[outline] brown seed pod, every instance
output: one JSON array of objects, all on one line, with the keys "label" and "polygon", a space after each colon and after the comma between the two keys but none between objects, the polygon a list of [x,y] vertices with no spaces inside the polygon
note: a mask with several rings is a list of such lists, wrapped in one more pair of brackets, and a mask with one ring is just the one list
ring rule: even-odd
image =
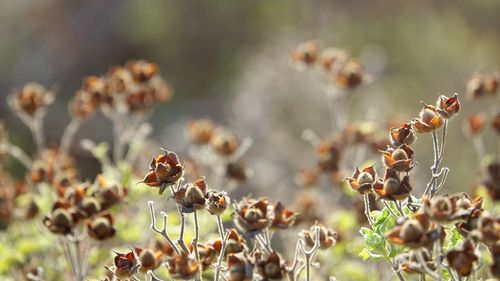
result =
[{"label": "brown seed pod", "polygon": [[150,165],[150,171],[145,177],[143,181],[146,184],[152,187],[160,187],[159,193],[162,194],[167,186],[175,184],[178,180],[182,177],[184,168],[179,159],[177,155],[173,152],[164,149],[164,153],[158,156],[153,159]]}]

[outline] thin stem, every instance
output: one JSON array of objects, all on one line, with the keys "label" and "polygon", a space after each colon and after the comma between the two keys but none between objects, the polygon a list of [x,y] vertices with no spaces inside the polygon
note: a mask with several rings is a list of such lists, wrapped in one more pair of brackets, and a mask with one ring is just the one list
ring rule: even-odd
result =
[{"label": "thin stem", "polygon": [[305,241],[301,239],[301,248],[305,258],[305,259],[306,281],[310,281],[311,279],[311,273],[310,269],[313,257],[314,257],[320,245],[320,228],[316,226],[315,237],[315,242],[312,248],[308,250],[305,249]]},{"label": "thin stem", "polygon": [[373,222],[371,218],[370,211],[371,213],[370,209],[369,194],[365,194],[364,196],[363,194],[364,199],[365,215],[366,216],[368,221],[370,225],[373,225]]},{"label": "thin stem", "polygon": [[73,139],[81,124],[81,119],[75,118],[73,118],[65,129],[61,138],[60,146],[59,151],[60,152],[58,161],[59,160],[60,162],[62,158],[63,157],[67,155]]},{"label": "thin stem", "polygon": [[190,252],[184,240],[184,235],[186,220],[186,215],[183,213],[179,212],[181,219],[180,230],[179,237],[177,241],[178,243],[186,254],[190,254],[188,253]]},{"label": "thin stem", "polygon": [[167,219],[168,215],[164,212],[160,212],[163,218],[163,225],[161,230],[156,227],[156,222],[153,203],[154,202],[150,201],[148,203],[150,211],[151,221],[150,229],[157,233],[161,234],[167,241],[177,254],[181,253],[180,252],[178,248],[171,238],[167,232]]},{"label": "thin stem", "polygon": [[[192,245],[195,255],[196,259],[199,263],[200,259],[200,257],[198,249],[199,233],[199,226],[198,219],[197,210],[194,210],[193,214],[194,218],[194,230],[195,234],[194,237],[192,241]],[[199,270],[199,277],[196,279],[201,280],[202,280],[202,268],[200,265]]]},{"label": "thin stem", "polygon": [[400,217],[396,215],[392,210],[388,203],[384,200],[382,200],[386,208],[387,208],[391,215],[392,215],[396,218]]},{"label": "thin stem", "polygon": [[66,258],[70,266],[72,271],[75,278],[76,279],[78,275],[78,271],[75,259],[72,252],[67,239],[66,237],[65,237],[61,239],[64,247],[64,250]]},{"label": "thin stem", "polygon": [[80,245],[80,241],[79,239],[75,239],[73,242],[75,250],[76,262],[78,271],[77,276],[77,281],[83,281],[84,277],[84,273],[83,273],[81,253]]},{"label": "thin stem", "polygon": [[219,281],[220,277],[220,271],[222,267],[222,262],[224,258],[225,253],[227,246],[227,241],[229,236],[231,232],[230,230],[226,230],[225,235],[224,233],[221,242],[221,251],[219,254],[217,261],[217,263],[214,276],[214,281]]},{"label": "thin stem", "polygon": [[220,237],[221,237],[221,242],[224,238],[224,228],[221,217],[219,216],[221,215],[218,215],[216,216],[217,220],[217,226]]},{"label": "thin stem", "polygon": [[31,168],[33,164],[33,161],[22,149],[17,146],[13,145],[9,143],[0,143],[0,151],[4,151],[9,154],[16,159],[21,163],[28,169],[32,169]]}]

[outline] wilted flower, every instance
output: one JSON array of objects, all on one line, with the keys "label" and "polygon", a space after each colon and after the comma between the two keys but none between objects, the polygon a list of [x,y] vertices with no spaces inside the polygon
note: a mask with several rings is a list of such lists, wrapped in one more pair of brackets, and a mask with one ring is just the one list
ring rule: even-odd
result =
[{"label": "wilted flower", "polygon": [[258,272],[261,276],[263,280],[281,280],[285,275],[285,265],[277,252],[273,251],[267,256],[259,252],[255,252],[254,256],[255,260],[255,264]]},{"label": "wilted flower", "polygon": [[236,161],[228,163],[226,166],[226,176],[230,179],[234,180],[238,182],[244,182],[249,176],[249,170],[245,161],[240,159]]},{"label": "wilted flower", "polygon": [[413,161],[414,156],[414,152],[408,145],[404,144],[398,148],[394,148],[388,147],[386,151],[382,151],[383,155],[383,161],[386,166],[395,170],[399,172],[408,172],[416,165]]},{"label": "wilted flower", "polygon": [[467,82],[466,87],[466,92],[467,96],[471,99],[478,98],[482,97],[486,95],[495,95],[498,89],[498,83],[499,83],[498,79],[497,74],[493,73],[493,74],[486,75],[476,74]]},{"label": "wilted flower", "polygon": [[226,192],[222,191],[213,190],[209,190],[205,195],[205,199],[206,201],[205,205],[208,212],[213,215],[221,215],[227,208],[230,202],[230,198],[228,197]]},{"label": "wilted flower", "polygon": [[500,278],[500,244],[496,244],[492,247],[491,252],[493,259],[493,263],[490,268],[491,270],[492,275],[497,278]]},{"label": "wilted flower", "polygon": [[178,156],[173,152],[164,149],[164,153],[158,156],[153,159],[150,165],[150,171],[145,177],[143,181],[146,184],[153,187],[160,187],[160,194],[162,194],[167,186],[171,185],[177,182],[182,176],[184,167],[180,162]]},{"label": "wilted flower", "polygon": [[302,68],[306,66],[311,65],[315,63],[319,55],[320,49],[317,41],[312,40],[308,41],[302,43],[298,45],[296,49],[292,52],[291,57],[294,63],[300,68]]},{"label": "wilted flower", "polygon": [[136,254],[132,251],[129,252],[125,254],[123,254],[115,252],[116,255],[114,259],[114,264],[113,273],[119,277],[129,277],[134,276],[137,272],[140,265],[137,259]]},{"label": "wilted flower", "polygon": [[61,201],[57,201],[53,206],[50,216],[45,216],[43,220],[44,225],[53,233],[58,234],[64,235],[72,233],[72,230],[78,221],[78,219],[75,211],[71,209],[71,204]]},{"label": "wilted flower", "polygon": [[93,193],[93,197],[97,198],[101,204],[102,210],[108,209],[112,206],[124,200],[128,193],[127,189],[123,187],[118,185],[118,183],[114,183],[105,179],[104,175],[97,175],[97,188]]},{"label": "wilted flower", "polygon": [[215,248],[210,244],[208,244],[198,243],[198,251],[200,258],[200,262],[204,271],[210,267],[218,257],[218,254]]},{"label": "wilted flower", "polygon": [[321,53],[319,60],[319,62],[324,70],[328,72],[334,70],[337,66],[342,65],[343,65],[348,58],[348,55],[346,51],[338,48],[331,47],[326,49]]},{"label": "wilted flower", "polygon": [[416,136],[413,131],[413,130],[409,124],[402,124],[398,127],[390,129],[390,141],[393,147],[398,147],[404,144],[409,145],[410,145],[416,140]]},{"label": "wilted flower", "polygon": [[473,243],[467,240],[460,246],[450,250],[446,255],[450,267],[457,271],[460,276],[469,276],[473,270],[473,266],[474,262],[478,261],[478,257],[475,252]]},{"label": "wilted flower", "polygon": [[431,132],[437,129],[442,126],[443,122],[443,118],[437,113],[437,109],[433,106],[425,104],[419,115],[419,118],[412,119],[410,124],[417,133],[426,133]]},{"label": "wilted flower", "polygon": [[185,253],[181,253],[179,254],[175,254],[171,257],[167,258],[167,268],[172,278],[177,279],[189,280],[194,278],[198,272],[200,268],[200,263],[194,259],[194,257]]},{"label": "wilted flower", "polygon": [[206,200],[205,197],[207,191],[207,187],[206,183],[204,179],[199,179],[194,182],[187,184],[179,188],[174,192],[173,196],[177,203],[181,207],[181,212],[188,213],[192,212],[196,209],[202,209],[205,205]]},{"label": "wilted flower", "polygon": [[396,244],[403,245],[413,248],[430,247],[434,241],[440,238],[439,232],[441,232],[443,236],[445,231],[438,231],[437,227],[431,225],[430,221],[424,213],[419,211],[420,212],[415,213],[415,219],[409,219],[405,220],[402,224],[398,225],[391,230],[387,235],[387,239],[391,242]]},{"label": "wilted flower", "polygon": [[318,145],[316,149],[316,156],[319,167],[324,171],[336,171],[339,167],[339,163],[341,159],[341,150],[338,144],[331,140],[325,140]]},{"label": "wilted flower", "polygon": [[266,198],[262,198],[258,200],[246,198],[242,198],[244,199],[238,203],[234,212],[234,218],[237,225],[243,230],[250,232],[259,231],[265,228],[270,224],[271,220],[268,212],[268,208],[269,202]]},{"label": "wilted flower", "polygon": [[81,201],[79,204],[79,210],[81,214],[85,217],[89,218],[93,216],[102,210],[101,204],[96,198],[88,196],[85,196]]},{"label": "wilted flower", "polygon": [[442,118],[448,119],[452,117],[454,115],[459,112],[460,108],[460,103],[458,99],[458,94],[455,93],[453,97],[447,97],[443,95],[441,95],[438,99],[436,104],[437,112]]},{"label": "wilted flower", "polygon": [[92,101],[91,95],[87,91],[78,90],[75,94],[69,104],[69,111],[75,118],[84,119],[88,118],[94,114],[96,110],[95,104]]},{"label": "wilted flower", "polygon": [[139,83],[143,83],[147,82],[159,72],[158,66],[156,64],[148,62],[144,60],[131,60],[126,63],[125,67],[129,70],[132,76],[133,80]]},{"label": "wilted flower", "polygon": [[36,202],[32,199],[31,199],[25,209],[24,218],[28,219],[32,219],[36,217],[37,216],[39,212],[39,208]]},{"label": "wilted flower", "polygon": [[472,211],[481,207],[482,202],[482,198],[471,199],[466,193],[461,193],[450,196],[446,195],[438,196],[431,199],[424,197],[423,202],[424,211],[428,215],[430,219],[440,222],[447,222],[457,220],[466,220],[470,215]]},{"label": "wilted flower", "polygon": [[214,128],[214,124],[212,120],[208,119],[200,119],[188,122],[187,127],[187,133],[191,141],[198,144],[205,144],[209,142],[212,136],[212,135]]},{"label": "wilted flower", "polygon": [[335,244],[337,240],[337,233],[331,229],[326,227],[320,223],[316,223],[308,230],[303,230],[298,234],[300,238],[304,240],[304,241],[309,247],[313,247],[315,243],[316,239],[316,229],[319,228],[319,241],[321,249],[325,249],[329,248]]},{"label": "wilted flower", "polygon": [[116,232],[115,228],[113,226],[113,216],[109,213],[103,213],[93,218],[87,222],[88,233],[91,238],[98,240],[105,240],[110,238],[114,236]]},{"label": "wilted flower", "polygon": [[410,183],[410,179],[408,175],[405,175],[401,181],[396,170],[387,167],[383,181],[384,182],[377,181],[377,184],[373,185],[373,190],[377,195],[379,197],[386,200],[403,200],[409,197],[412,190]]},{"label": "wilted flower", "polygon": [[162,252],[160,251],[153,251],[152,249],[144,248],[146,249],[139,248],[135,248],[135,251],[137,255],[140,262],[140,271],[144,273],[145,273],[150,270],[154,271],[156,269],[161,265]]},{"label": "wilted flower", "polygon": [[463,126],[464,132],[467,136],[472,137],[480,134],[483,130],[485,126],[485,118],[483,114],[475,113],[477,114],[471,114],[464,120],[464,124]]},{"label": "wilted flower", "polygon": [[489,164],[488,165],[486,169],[487,175],[483,183],[486,187],[491,197],[495,200],[500,200],[500,163],[498,162],[493,162]]},{"label": "wilted flower", "polygon": [[47,90],[41,85],[34,82],[30,82],[25,85],[22,89],[15,92],[9,97],[9,101],[12,108],[16,111],[21,111],[33,117],[40,109],[44,108],[49,105],[53,102],[54,98],[53,94]]},{"label": "wilted flower", "polygon": [[[411,274],[422,274],[426,272],[423,269],[419,259],[417,258],[417,254],[418,255],[416,251],[410,251],[406,261],[401,264],[400,266],[402,270],[406,273]],[[419,250],[421,251],[422,257],[428,269],[435,270],[435,262],[432,258],[432,255],[428,249],[424,248],[420,249]]]},{"label": "wilted flower", "polygon": [[345,89],[352,89],[356,87],[362,83],[366,80],[366,76],[365,71],[361,63],[356,59],[351,58],[344,63],[335,75],[335,81],[338,87]]},{"label": "wilted flower", "polygon": [[361,172],[356,166],[356,170],[352,177],[346,178],[351,188],[357,191],[362,194],[366,194],[371,192],[373,187],[377,184],[377,179],[375,170],[373,165],[365,168]]},{"label": "wilted flower", "polygon": [[293,212],[285,207],[281,202],[277,202],[274,206],[274,214],[272,224],[271,226],[274,227],[283,229],[288,228],[294,225],[298,214]]},{"label": "wilted flower", "polygon": [[500,238],[500,216],[495,217],[485,211],[480,215],[477,225],[477,230],[479,231],[481,240],[483,242],[487,245],[493,245],[498,242],[499,242]]},{"label": "wilted flower", "polygon": [[236,254],[229,254],[227,257],[227,281],[248,281],[253,280],[253,268],[254,266],[250,259],[243,253]]},{"label": "wilted flower", "polygon": [[218,153],[223,156],[227,156],[233,154],[240,146],[241,142],[239,138],[232,132],[222,127],[218,127],[218,128],[214,130],[210,141],[212,148]]}]

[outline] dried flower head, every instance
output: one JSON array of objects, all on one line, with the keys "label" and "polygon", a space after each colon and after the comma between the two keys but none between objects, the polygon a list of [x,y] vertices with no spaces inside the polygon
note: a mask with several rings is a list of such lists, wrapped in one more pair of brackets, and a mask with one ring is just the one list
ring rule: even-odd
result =
[{"label": "dried flower head", "polygon": [[483,182],[483,183],[486,187],[491,197],[495,200],[500,200],[500,163],[496,161],[489,163],[487,167],[486,168],[486,177]]},{"label": "dried flower head", "polygon": [[218,254],[214,246],[209,243],[205,244],[201,243],[197,243],[198,251],[200,258],[200,262],[202,266],[203,270],[209,269],[213,263],[217,260]]},{"label": "dried flower head", "polygon": [[371,192],[373,187],[377,184],[377,178],[375,170],[374,165],[364,168],[361,172],[356,166],[356,170],[351,177],[346,178],[351,188],[357,191],[362,194],[366,194]]},{"label": "dried flower head", "polygon": [[200,263],[191,255],[184,253],[175,254],[171,257],[167,258],[167,268],[169,272],[171,277],[175,279],[182,279],[184,280],[193,279],[198,272],[200,267]]},{"label": "dried flower head", "polygon": [[319,227],[319,240],[321,249],[328,249],[336,243],[338,237],[336,232],[320,223],[316,223],[308,230],[303,230],[298,234],[301,239],[303,239],[306,244],[311,247],[315,244],[316,238],[316,232]]},{"label": "dried flower head", "polygon": [[116,230],[113,226],[114,221],[113,216],[109,213],[101,213],[101,214],[93,218],[89,221],[86,222],[89,236],[94,239],[102,241],[111,238],[116,234]]},{"label": "dried flower head", "polygon": [[227,281],[248,281],[253,280],[253,271],[254,265],[250,259],[248,258],[246,254],[242,253],[236,254],[229,254],[227,257]]},{"label": "dried flower head", "polygon": [[436,106],[438,114],[443,118],[448,119],[450,118],[459,112],[460,108],[460,103],[458,99],[458,94],[455,93],[452,97],[447,97],[443,95],[440,96],[437,101]]},{"label": "dried flower head", "polygon": [[436,107],[424,103],[423,109],[421,111],[418,118],[412,119],[410,124],[417,133],[428,133],[433,131],[439,128],[443,125],[443,119],[438,113]]},{"label": "dried flower head", "polygon": [[[440,231],[438,231],[437,227],[432,225],[427,217],[423,212],[419,211],[420,212],[415,213],[415,219],[406,219],[403,223],[398,225],[391,230],[387,235],[387,239],[394,244],[403,245],[413,248],[429,247],[432,246],[433,242],[440,238],[444,238],[439,236]],[[443,235],[444,233],[442,230],[441,232]]]},{"label": "dried flower head", "polygon": [[305,187],[312,187],[316,185],[318,178],[319,174],[319,170],[314,167],[312,168],[308,168],[302,169],[296,174],[295,178],[295,182],[298,186]]},{"label": "dried flower head", "polygon": [[260,252],[254,252],[255,265],[258,272],[261,276],[263,280],[282,280],[286,273],[284,261],[281,259],[279,254],[275,251],[274,251],[267,255]]},{"label": "dried flower head", "polygon": [[500,134],[500,109],[495,115],[492,120],[491,123],[492,126],[497,133]]},{"label": "dried flower head", "polygon": [[391,168],[387,168],[385,172],[384,178],[382,182],[378,181],[373,187],[373,190],[377,196],[385,200],[392,200],[394,201],[399,200],[403,200],[409,197],[412,190],[410,183],[410,179],[408,175],[403,176],[401,181],[397,171]]},{"label": "dried flower head", "polygon": [[320,49],[317,41],[312,40],[301,43],[297,47],[291,54],[292,61],[296,64],[299,69],[301,69],[307,66],[314,64],[319,57]]},{"label": "dried flower head", "polygon": [[388,147],[386,151],[380,151],[384,154],[382,159],[385,165],[389,168],[391,168],[399,172],[408,172],[416,165],[413,160],[414,156],[414,152],[408,145],[404,144],[397,148]]},{"label": "dried flower head", "polygon": [[205,144],[209,142],[212,136],[213,131],[215,126],[212,120],[208,119],[197,119],[199,120],[189,121],[187,125],[187,132],[189,139],[193,142],[197,144]]},{"label": "dried flower head", "polygon": [[115,252],[116,255],[114,259],[114,267],[112,271],[116,276],[121,277],[131,277],[135,275],[137,273],[140,266],[139,261],[138,263],[137,257],[133,250],[125,254]]},{"label": "dried flower head", "polygon": [[453,268],[462,277],[470,275],[473,269],[473,264],[478,261],[478,257],[474,249],[474,245],[467,239],[461,246],[450,250],[446,255],[446,257],[451,268]]},{"label": "dried flower head", "polygon": [[410,145],[416,140],[416,136],[410,124],[402,124],[398,127],[394,127],[390,129],[390,141],[392,146],[397,147],[398,147],[404,144],[406,145]]},{"label": "dried flower head", "polygon": [[146,184],[152,187],[160,187],[159,193],[162,194],[167,186],[173,185],[182,177],[184,168],[179,159],[177,155],[173,152],[166,150],[165,149],[163,154],[159,155],[153,159],[149,167],[150,171],[145,177],[143,181]]},{"label": "dried flower head", "polygon": [[271,226],[277,228],[285,229],[295,225],[296,219],[296,218],[298,214],[286,208],[285,207],[281,202],[277,202],[274,206],[274,213],[273,220]]},{"label": "dried flower head", "polygon": [[234,217],[236,225],[245,231],[250,232],[263,230],[264,228],[268,227],[272,219],[268,211],[269,202],[266,198],[262,198],[258,200],[247,198],[243,198],[243,200],[238,203],[234,211]]},{"label": "dried flower head", "polygon": [[480,234],[481,241],[487,245],[493,245],[500,240],[500,216],[495,217],[488,212],[483,211],[480,216],[477,224],[477,228]]},{"label": "dried flower head", "polygon": [[470,216],[472,211],[481,208],[482,203],[482,199],[478,197],[479,198],[471,199],[465,192],[460,194],[436,196],[430,200],[427,196],[423,198],[423,204],[424,210],[431,220],[442,222],[447,222],[459,220],[464,221]]},{"label": "dried flower head", "polygon": [[219,154],[223,156],[227,156],[233,154],[240,146],[241,142],[239,138],[232,132],[222,127],[219,127],[214,130],[211,138],[210,143],[213,149]]},{"label": "dried flower head", "polygon": [[348,54],[345,50],[332,47],[325,49],[321,54],[319,60],[319,62],[323,69],[328,72],[334,70],[345,63],[348,58]]},{"label": "dried flower head", "polygon": [[105,179],[104,175],[97,175],[97,179],[96,183],[97,187],[95,191],[93,192],[92,196],[96,198],[100,202],[102,210],[108,209],[114,205],[124,201],[129,191],[124,187],[119,185],[119,184]]},{"label": "dried flower head", "polygon": [[335,74],[335,82],[338,87],[344,89],[352,89],[362,84],[366,80],[366,76],[364,68],[362,64],[357,59],[349,58],[341,67]]},{"label": "dried flower head", "polygon": [[[418,253],[415,251],[410,251],[404,262],[400,264],[400,268],[406,273],[411,274],[425,274],[425,271],[423,269],[419,258],[417,258]],[[423,248],[418,250],[421,251],[421,254],[427,268],[434,270],[436,269],[435,262],[432,258],[432,254],[427,248]]]},{"label": "dried flower head", "polygon": [[20,111],[32,117],[40,110],[45,108],[53,102],[54,98],[53,93],[47,90],[41,85],[34,82],[30,82],[23,86],[22,90],[18,90],[9,97],[9,101],[10,105],[14,111]]},{"label": "dried flower head", "polygon": [[496,243],[490,250],[493,258],[493,263],[490,268],[490,270],[493,276],[497,278],[500,278],[500,244]]},{"label": "dried flower head", "polygon": [[180,208],[181,212],[187,213],[191,213],[196,209],[201,209],[205,207],[206,199],[205,197],[207,192],[207,185],[204,179],[197,179],[194,183],[189,183],[179,188],[174,192],[173,196],[177,203]]},{"label": "dried flower head", "polygon": [[213,189],[208,191],[205,195],[205,199],[206,201],[205,205],[208,212],[213,215],[221,215],[227,208],[230,202],[230,198],[228,197],[226,192],[214,190]]},{"label": "dried flower head", "polygon": [[53,233],[57,234],[64,235],[72,233],[74,227],[78,221],[78,217],[74,209],[71,209],[71,205],[69,203],[62,201],[58,201],[54,203],[50,216],[44,216],[43,221],[44,225]]},{"label": "dried flower head", "polygon": [[318,166],[324,171],[337,171],[339,167],[339,164],[341,160],[341,149],[339,145],[335,141],[329,140],[325,140],[319,144],[316,148],[316,155]]},{"label": "dried flower head", "polygon": [[226,166],[226,175],[228,178],[237,182],[244,182],[251,175],[248,167],[245,161],[240,159],[236,161],[228,163]]},{"label": "dried flower head", "polygon": [[463,129],[465,134],[470,137],[473,137],[478,135],[481,134],[485,126],[485,118],[483,114],[479,113],[474,113],[476,114],[470,114],[464,121]]},{"label": "dried flower head", "polygon": [[160,267],[162,258],[162,252],[160,251],[154,251],[153,249],[145,248],[145,249],[135,247],[135,251],[138,257],[138,259],[140,263],[140,269],[139,267],[140,272],[141,272],[145,273],[150,270],[154,271],[156,269]]},{"label": "dried flower head", "polygon": [[473,99],[483,97],[489,95],[496,95],[498,88],[498,74],[494,73],[489,74],[476,74],[471,78],[469,80],[466,85],[466,94],[468,98]]},{"label": "dried flower head", "polygon": [[72,99],[69,104],[69,111],[75,118],[84,119],[91,117],[95,113],[96,109],[95,103],[92,101],[92,97],[90,93],[85,91],[80,90],[75,93],[75,95]]}]

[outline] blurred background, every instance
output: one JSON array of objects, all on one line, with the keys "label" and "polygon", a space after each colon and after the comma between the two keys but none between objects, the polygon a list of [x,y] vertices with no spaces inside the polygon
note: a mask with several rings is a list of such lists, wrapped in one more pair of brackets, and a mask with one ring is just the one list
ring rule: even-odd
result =
[{"label": "blurred background", "polygon": [[[324,46],[341,47],[360,57],[375,81],[355,91],[347,106],[350,120],[383,120],[394,118],[405,121],[417,115],[420,109],[420,99],[433,104],[438,94],[463,94],[465,82],[473,72],[498,70],[500,63],[500,1],[492,0],[470,1],[438,1],[422,0],[402,3],[396,0],[374,1],[305,1],[287,0],[265,1],[210,1],[122,0],[52,1],[29,0],[25,1],[2,1],[0,12],[0,118],[6,121],[11,141],[28,150],[33,148],[29,130],[7,109],[6,96],[28,81],[37,81],[57,92],[57,101],[51,107],[45,123],[48,142],[57,143],[69,118],[66,103],[81,85],[84,76],[104,74],[112,65],[122,64],[129,59],[144,59],[158,63],[163,75],[174,89],[174,97],[170,103],[158,105],[151,119],[156,137],[162,146],[180,152],[184,147],[183,125],[189,118],[210,117],[234,130],[241,136],[251,136],[255,142],[248,155],[255,173],[254,185],[278,194],[293,187],[291,177],[298,169],[314,162],[310,145],[299,137],[304,129],[311,128],[321,136],[328,135],[330,127],[323,82],[304,72],[297,71],[290,61],[290,52],[302,41],[316,39]],[[447,184],[454,190],[465,190],[477,175],[477,161],[471,143],[465,138],[461,129],[462,120],[467,113],[480,110],[486,102],[464,103],[463,113],[451,125],[445,162],[452,170]],[[103,116],[95,116],[81,128],[76,138],[87,137],[98,141],[111,140],[111,127]],[[430,136],[421,136],[416,146],[416,158],[419,163],[417,178],[427,179],[432,156]],[[94,160],[75,144],[72,148],[86,177],[91,178],[97,171]],[[494,149],[496,140],[492,133],[487,133],[487,144]]]}]

